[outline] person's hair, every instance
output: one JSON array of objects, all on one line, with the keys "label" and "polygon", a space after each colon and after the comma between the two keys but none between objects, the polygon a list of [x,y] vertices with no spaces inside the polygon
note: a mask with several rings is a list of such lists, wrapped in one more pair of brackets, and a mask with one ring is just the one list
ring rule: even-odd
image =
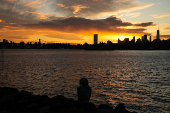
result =
[{"label": "person's hair", "polygon": [[88,84],[88,80],[85,78],[81,78],[80,81],[80,85],[85,86],[89,85]]}]

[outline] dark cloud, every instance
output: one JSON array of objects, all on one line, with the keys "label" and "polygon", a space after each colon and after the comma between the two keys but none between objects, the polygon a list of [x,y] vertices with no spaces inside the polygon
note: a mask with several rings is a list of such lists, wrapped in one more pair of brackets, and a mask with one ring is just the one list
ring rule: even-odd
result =
[{"label": "dark cloud", "polygon": [[36,18],[40,15],[37,13],[36,12],[37,8],[36,7],[32,7],[25,5],[27,3],[23,2],[20,2],[22,1],[18,0],[11,2],[7,0],[0,0],[0,19],[8,23],[15,23],[19,24],[24,23],[34,23],[38,22],[39,18]]},{"label": "dark cloud", "polygon": [[73,32],[85,31],[96,30],[102,32],[113,32],[118,33],[116,32],[131,33],[142,33],[142,32],[147,29],[131,29],[119,28],[121,27],[134,26],[143,27],[152,26],[153,24],[152,22],[144,23],[135,24],[128,22],[124,22],[120,19],[115,17],[110,17],[105,19],[101,19],[95,20],[88,19],[77,17],[71,17],[69,18],[49,21],[47,22],[41,22],[38,24],[24,24],[23,26],[28,28],[35,29],[49,29],[58,31]]},{"label": "dark cloud", "polygon": [[131,11],[148,7],[154,5],[152,4],[144,4],[140,3],[136,0],[53,0],[53,8],[55,8],[56,12],[61,15],[63,14],[69,16],[78,15],[76,16],[87,17],[93,17],[103,13],[111,13],[122,12],[126,12],[130,10]]},{"label": "dark cloud", "polygon": [[19,35],[15,36],[9,36],[8,39],[25,39],[23,40],[27,39],[31,39],[30,38],[29,36],[22,36]]},{"label": "dark cloud", "polygon": [[154,26],[156,25],[152,23],[154,22],[146,22],[148,23],[144,23],[134,24],[136,26],[146,27],[149,26]]},{"label": "dark cloud", "polygon": [[166,39],[170,38],[170,35],[160,35],[161,38],[168,38]]},{"label": "dark cloud", "polygon": [[170,27],[166,27],[163,29],[168,30],[170,29]]},{"label": "dark cloud", "polygon": [[[109,13],[109,17],[111,15],[113,15],[112,12],[115,12],[124,10],[131,9],[138,6],[139,7],[144,5],[145,4],[140,4],[136,1],[138,0],[49,0],[51,1],[43,0],[31,0],[27,1],[21,0],[12,0],[0,0],[0,19],[3,20],[8,23],[26,24],[31,23],[38,23],[36,22],[40,21],[40,17],[43,16],[40,12],[40,11],[44,12],[43,11],[47,12],[47,10],[49,14],[47,18],[49,20],[56,18],[56,14],[60,19],[59,15],[65,18],[71,16],[85,17],[89,16],[90,17],[94,17],[102,13]],[[54,12],[55,10],[55,15],[50,13]]]}]

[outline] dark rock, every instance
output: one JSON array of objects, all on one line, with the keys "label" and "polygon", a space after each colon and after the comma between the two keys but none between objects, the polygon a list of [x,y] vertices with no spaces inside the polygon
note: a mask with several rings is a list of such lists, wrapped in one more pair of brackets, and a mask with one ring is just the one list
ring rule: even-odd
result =
[{"label": "dark rock", "polygon": [[32,95],[32,93],[27,91],[21,90],[23,91],[20,91],[18,95],[24,97],[31,97]]},{"label": "dark rock", "polygon": [[64,107],[69,107],[69,103],[67,102],[67,98],[64,97],[64,96],[58,95],[60,96],[56,96],[51,99],[50,105],[52,110],[56,111],[61,112]]},{"label": "dark rock", "polygon": [[98,109],[93,113],[120,113],[118,111],[111,109],[103,108],[102,109]]},{"label": "dark rock", "polygon": [[111,105],[107,104],[101,104],[97,107],[99,108],[94,112],[97,113],[117,113],[114,109],[113,111],[113,107]]},{"label": "dark rock", "polygon": [[1,111],[0,112],[1,113],[9,113],[5,110]]},{"label": "dark rock", "polygon": [[0,113],[132,113],[125,109],[125,104],[121,103],[116,106],[114,111],[113,107],[107,104],[102,104],[97,107],[99,108],[96,108],[96,106],[94,104],[87,101],[76,101],[73,99],[69,99],[61,95],[56,96],[52,98],[50,98],[46,95],[34,95],[31,93],[27,91],[21,90],[23,91],[18,92],[18,89],[14,88],[10,88],[6,87],[2,88],[0,86]]},{"label": "dark rock", "polygon": [[114,108],[110,105],[106,104],[100,104],[98,107],[98,109],[106,108],[107,109],[112,109]]},{"label": "dark rock", "polygon": [[33,98],[30,99],[31,102],[36,103],[40,105],[43,105],[45,100],[49,98],[45,96],[35,95],[31,97]]},{"label": "dark rock", "polygon": [[1,101],[9,101],[7,102],[12,101],[16,99],[11,95],[5,95],[7,96],[3,96],[1,99]]},{"label": "dark rock", "polygon": [[1,90],[5,91],[10,94],[18,92],[18,89],[16,88],[7,87],[3,87]]},{"label": "dark rock", "polygon": [[115,108],[115,110],[120,112],[121,113],[132,113],[130,111],[126,110],[125,105],[124,103],[122,103],[118,104]]},{"label": "dark rock", "polygon": [[52,100],[57,100],[62,102],[68,99],[64,97],[65,96],[59,95],[54,97],[53,96]]},{"label": "dark rock", "polygon": [[27,106],[27,108],[31,110],[33,110],[38,109],[39,105],[37,103],[33,103]]},{"label": "dark rock", "polygon": [[75,107],[66,107],[68,108],[63,108],[62,111],[62,113],[77,113],[77,111]]},{"label": "dark rock", "polygon": [[18,89],[14,88],[6,87],[2,87],[4,88],[0,88],[0,99],[4,96],[11,95],[18,92]]},{"label": "dark rock", "polygon": [[82,100],[84,101],[77,101],[77,106],[78,108],[84,106],[88,105],[90,103],[86,100]]},{"label": "dark rock", "polygon": [[84,101],[85,102],[81,101],[77,103],[79,104],[77,107],[78,112],[89,113],[91,113],[95,111],[96,110],[96,106],[92,103],[91,103]]},{"label": "dark rock", "polygon": [[39,109],[39,111],[41,113],[48,113],[48,111],[49,111],[51,107],[50,106],[46,106]]},{"label": "dark rock", "polygon": [[76,106],[76,101],[73,99],[68,99],[67,101],[70,106],[71,107]]},{"label": "dark rock", "polygon": [[39,113],[39,111],[37,110],[26,110],[22,113]]},{"label": "dark rock", "polygon": [[21,99],[23,100],[19,100],[18,103],[18,104],[23,105],[29,105],[30,103],[31,102],[25,99]]}]

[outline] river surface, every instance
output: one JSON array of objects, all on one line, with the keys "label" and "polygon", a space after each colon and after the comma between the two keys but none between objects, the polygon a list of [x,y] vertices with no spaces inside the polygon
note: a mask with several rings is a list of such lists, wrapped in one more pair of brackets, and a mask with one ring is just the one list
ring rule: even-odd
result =
[{"label": "river surface", "polygon": [[107,103],[113,106],[113,108],[119,103],[125,103],[127,109],[131,111],[135,111],[141,113],[149,112],[164,113],[170,113],[170,51],[102,51],[71,50],[18,50],[8,50],[0,51],[0,86],[14,87],[20,90],[26,90],[31,92],[34,94],[47,95],[51,97],[58,95],[63,95],[68,98],[72,98],[77,100],[77,87],[79,86],[79,82],[80,78],[85,77],[87,78],[92,89],[92,95],[90,101],[97,105]]}]

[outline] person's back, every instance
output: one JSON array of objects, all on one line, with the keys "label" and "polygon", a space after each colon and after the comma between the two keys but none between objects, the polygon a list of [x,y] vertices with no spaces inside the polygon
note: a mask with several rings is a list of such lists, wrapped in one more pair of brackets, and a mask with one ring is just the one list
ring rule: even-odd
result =
[{"label": "person's back", "polygon": [[91,88],[88,84],[88,80],[86,78],[82,78],[81,80],[80,78],[80,86],[77,88],[78,100],[81,101],[85,100],[89,102],[91,95]]}]

